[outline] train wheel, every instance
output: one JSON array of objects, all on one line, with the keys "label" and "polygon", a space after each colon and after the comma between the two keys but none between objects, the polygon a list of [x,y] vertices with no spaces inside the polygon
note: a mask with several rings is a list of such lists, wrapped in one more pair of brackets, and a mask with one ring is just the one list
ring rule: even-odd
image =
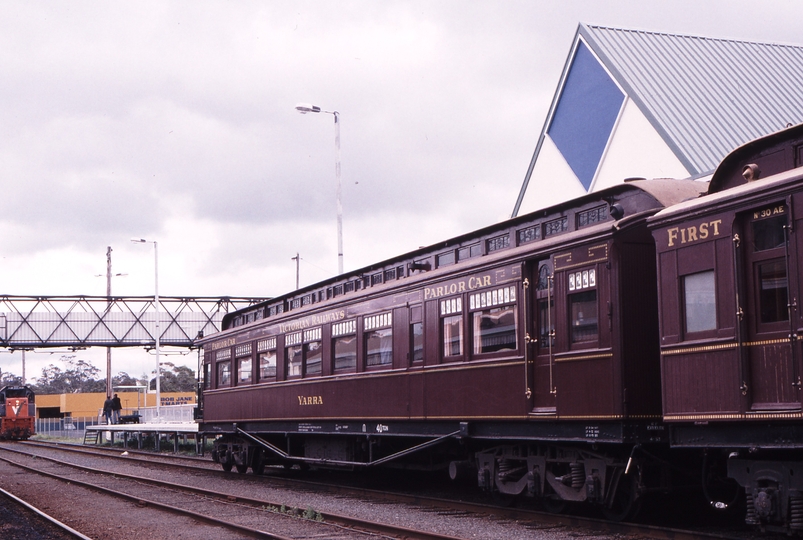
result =
[{"label": "train wheel", "polygon": [[231,471],[233,467],[233,463],[229,462],[225,462],[227,463],[221,463],[221,465],[222,469],[226,472],[230,472]]},{"label": "train wheel", "polygon": [[263,475],[265,468],[265,457],[262,450],[257,450],[254,454],[252,464],[252,470],[253,474],[258,475]]},{"label": "train wheel", "polygon": [[628,475],[622,474],[620,478],[611,502],[610,506],[606,506],[602,509],[604,517],[611,521],[621,522],[634,517],[640,509],[642,500],[638,495],[638,479],[636,474],[632,473]]},{"label": "train wheel", "polygon": [[248,469],[248,465],[246,464],[242,465],[238,464],[236,464],[236,469],[239,474],[244,474],[246,473]]}]

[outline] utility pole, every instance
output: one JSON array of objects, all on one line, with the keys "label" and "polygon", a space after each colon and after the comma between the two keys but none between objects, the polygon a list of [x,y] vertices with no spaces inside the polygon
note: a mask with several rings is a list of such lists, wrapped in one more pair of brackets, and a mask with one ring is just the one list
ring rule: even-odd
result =
[{"label": "utility pole", "polygon": [[[111,246],[108,246],[106,254],[107,260],[107,270],[106,274],[107,284],[106,290],[107,304],[106,312],[104,314],[104,318],[110,314],[112,304],[111,291],[111,281],[112,277],[126,276],[128,274],[122,273],[112,274],[111,254],[112,250]],[[111,347],[106,347],[106,367],[107,379],[106,388],[107,398],[111,398],[113,392],[111,362]],[[99,275],[95,275],[95,277],[101,277],[104,275],[100,274]]]},{"label": "utility pole", "polygon": [[296,256],[290,259],[296,261],[296,290],[300,289],[299,288],[299,269],[300,257],[298,251],[296,255]]},{"label": "utility pole", "polygon": [[[107,300],[107,314],[111,306],[111,285],[112,269],[111,256],[112,248],[108,245],[106,254],[107,258],[107,288],[106,292]],[[112,380],[111,357],[111,347],[106,347],[106,368],[107,378],[106,389],[107,399],[112,397]]]}]

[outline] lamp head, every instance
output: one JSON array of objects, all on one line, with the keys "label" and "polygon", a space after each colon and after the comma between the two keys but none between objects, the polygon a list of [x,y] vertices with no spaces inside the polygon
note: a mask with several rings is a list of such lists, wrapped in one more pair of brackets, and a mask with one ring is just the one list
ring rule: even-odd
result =
[{"label": "lamp head", "polygon": [[321,108],[313,105],[309,103],[298,103],[295,107],[301,114],[305,114],[311,112],[317,113],[321,112]]}]

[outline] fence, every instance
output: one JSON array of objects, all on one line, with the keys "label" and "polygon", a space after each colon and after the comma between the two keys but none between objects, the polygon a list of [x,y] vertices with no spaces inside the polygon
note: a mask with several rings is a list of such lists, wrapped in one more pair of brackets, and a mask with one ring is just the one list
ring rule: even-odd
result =
[{"label": "fence", "polygon": [[83,417],[75,418],[70,417],[62,419],[56,418],[40,418],[36,419],[36,434],[52,437],[83,440],[86,427],[103,423],[96,417]]},{"label": "fence", "polygon": [[[91,426],[105,424],[103,417],[100,414],[96,417],[36,418],[36,433],[41,435],[59,438],[78,439],[83,440],[86,427]],[[149,424],[182,423],[189,423],[194,422],[194,404],[160,406],[160,415],[157,420],[155,407],[144,407],[137,410],[141,417],[139,422]],[[130,414],[136,411],[123,409],[122,414]],[[131,424],[132,431],[136,430],[136,424]]]}]

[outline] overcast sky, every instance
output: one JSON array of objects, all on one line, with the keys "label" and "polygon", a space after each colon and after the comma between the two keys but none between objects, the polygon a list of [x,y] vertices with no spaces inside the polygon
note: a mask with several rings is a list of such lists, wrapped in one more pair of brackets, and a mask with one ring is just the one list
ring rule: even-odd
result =
[{"label": "overcast sky", "polygon": [[[578,1],[252,2],[20,2],[0,1],[0,293],[20,295],[105,295],[106,246],[113,247],[113,271],[129,275],[113,279],[114,295],[153,295],[153,247],[130,243],[131,236],[159,241],[159,290],[165,296],[274,296],[294,289],[296,254],[300,253],[301,286],[334,276],[337,268],[333,116],[328,114],[299,114],[293,106],[304,101],[341,113],[345,267],[347,271],[502,220],[511,213],[579,23],[744,40],[800,44],[800,0]],[[114,371],[141,375],[153,362],[140,350],[115,353]],[[60,353],[27,354],[29,379],[60,357]],[[21,374],[20,354],[2,353],[0,369]],[[77,354],[105,368],[104,349]],[[180,362],[195,368],[195,354]]]}]

